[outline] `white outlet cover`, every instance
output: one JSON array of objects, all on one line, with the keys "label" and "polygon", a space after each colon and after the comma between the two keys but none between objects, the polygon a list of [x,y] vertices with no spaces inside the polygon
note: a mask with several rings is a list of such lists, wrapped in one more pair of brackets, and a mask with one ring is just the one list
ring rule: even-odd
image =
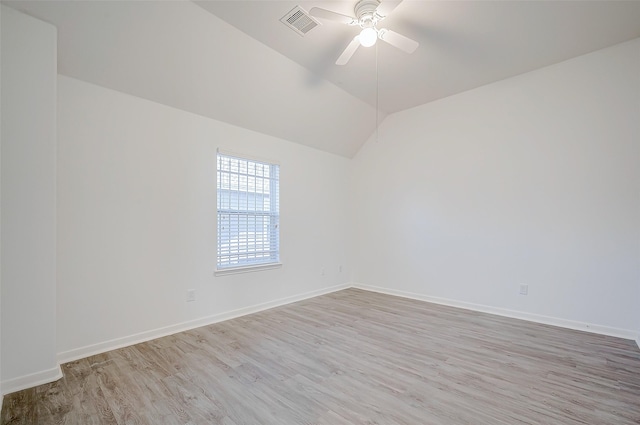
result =
[{"label": "white outlet cover", "polygon": [[187,290],[187,302],[190,302],[195,301],[195,293],[196,293],[195,289],[191,289]]}]

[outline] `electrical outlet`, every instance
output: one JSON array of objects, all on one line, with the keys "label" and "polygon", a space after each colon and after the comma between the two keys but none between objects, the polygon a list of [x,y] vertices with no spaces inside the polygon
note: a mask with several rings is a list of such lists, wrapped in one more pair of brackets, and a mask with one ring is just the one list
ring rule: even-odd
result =
[{"label": "electrical outlet", "polygon": [[194,289],[188,289],[187,292],[187,296],[186,300],[187,302],[191,302],[195,301],[196,294],[196,290]]},{"label": "electrical outlet", "polygon": [[528,285],[525,284],[521,284],[519,293],[522,295],[528,295]]}]

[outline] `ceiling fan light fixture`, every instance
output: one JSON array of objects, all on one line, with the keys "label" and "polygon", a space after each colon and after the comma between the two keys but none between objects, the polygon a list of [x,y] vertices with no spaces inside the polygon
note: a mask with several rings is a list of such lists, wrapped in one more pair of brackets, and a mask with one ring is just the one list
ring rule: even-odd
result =
[{"label": "ceiling fan light fixture", "polygon": [[369,27],[370,28],[364,28],[360,33],[358,38],[360,43],[363,47],[369,47],[373,46],[376,42],[378,37],[377,31],[373,28]]},{"label": "ceiling fan light fixture", "polygon": [[359,46],[368,47],[375,45],[378,38],[386,43],[407,53],[413,53],[420,44],[416,41],[411,39],[403,35],[384,28],[378,29],[377,24],[388,15],[403,0],[358,0],[354,8],[355,16],[350,16],[317,7],[310,8],[310,16],[360,27],[360,33],[353,38],[343,51],[336,61],[336,65],[345,65],[355,53]]}]

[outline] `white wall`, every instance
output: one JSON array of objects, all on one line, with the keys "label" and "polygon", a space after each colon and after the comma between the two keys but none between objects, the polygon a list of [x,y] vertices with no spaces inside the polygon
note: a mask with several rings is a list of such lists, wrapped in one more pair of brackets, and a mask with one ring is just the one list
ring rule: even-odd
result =
[{"label": "white wall", "polygon": [[[348,282],[350,273],[347,252],[349,160],[319,151],[59,75],[58,80],[58,351],[62,360],[70,359],[177,328],[179,324],[201,319],[282,299],[320,292]],[[215,155],[217,147],[277,161],[281,164],[281,269],[214,278],[216,247]],[[196,302],[186,303],[186,290],[196,289]]]},{"label": "white wall", "polygon": [[60,372],[56,359],[55,331],[56,327],[56,298],[55,287],[56,265],[56,202],[55,197],[56,179],[56,29],[52,26],[2,6],[1,36],[2,68],[1,72],[2,98],[1,195],[2,209],[1,224],[2,280],[1,309],[2,360],[1,375],[3,391],[8,392],[18,389],[26,383],[32,384],[53,379],[59,376]]},{"label": "white wall", "polygon": [[[1,320],[2,315],[1,311],[2,289],[2,272],[1,274],[2,266],[1,242],[0,245],[0,413],[2,408],[4,394],[2,390],[2,375],[1,371],[2,359],[1,355],[2,351]],[[1,206],[2,202],[1,179],[2,169],[1,165],[2,139],[2,133],[1,129],[2,125],[2,113],[1,100],[0,102],[0,239],[2,234],[1,222],[2,222]],[[1,54],[2,50],[2,13],[4,9],[0,6],[0,100],[2,97],[2,70],[1,68],[2,58]]]},{"label": "white wall", "polygon": [[[640,321],[640,243],[640,38],[636,40],[389,116],[382,126],[379,141],[370,140],[355,158],[353,180],[355,219],[354,281],[394,292],[523,317],[581,327],[591,324],[598,331],[632,337]],[[529,284],[529,296],[518,295],[519,284]]]}]

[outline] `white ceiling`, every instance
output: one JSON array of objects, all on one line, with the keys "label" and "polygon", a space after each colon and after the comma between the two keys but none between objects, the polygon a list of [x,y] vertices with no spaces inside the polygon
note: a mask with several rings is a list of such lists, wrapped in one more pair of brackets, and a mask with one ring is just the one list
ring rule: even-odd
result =
[{"label": "white ceiling", "polygon": [[310,71],[260,43],[189,1],[63,1],[50,0],[41,2],[23,1],[3,3],[55,25],[58,30],[58,73],[269,135],[351,158],[375,129],[376,109],[328,82],[317,80]]},{"label": "white ceiling", "polygon": [[[6,4],[58,27],[58,73],[346,157],[352,157],[376,128],[376,93],[375,48],[360,48],[345,67],[333,64],[357,29],[327,21],[301,38],[278,20],[297,4],[307,10],[316,6],[353,16],[354,1],[204,1],[196,3],[189,1],[2,1]],[[421,46],[411,56],[383,43],[378,43],[379,120],[392,113],[539,68],[640,36],[640,1],[451,1],[404,0],[381,25],[417,40]]]},{"label": "white ceiling", "polygon": [[[384,43],[378,43],[379,91],[379,108],[389,114],[529,71],[635,38],[640,36],[640,1],[450,1],[404,0],[379,26],[399,32],[419,42],[421,46],[411,56]],[[199,5],[261,42],[371,105],[376,106],[375,48],[360,48],[346,67],[333,64],[344,49],[360,28],[327,21],[301,37],[278,21],[297,4],[307,11],[316,6],[352,16],[356,0],[328,1],[263,1],[198,1]]]}]

